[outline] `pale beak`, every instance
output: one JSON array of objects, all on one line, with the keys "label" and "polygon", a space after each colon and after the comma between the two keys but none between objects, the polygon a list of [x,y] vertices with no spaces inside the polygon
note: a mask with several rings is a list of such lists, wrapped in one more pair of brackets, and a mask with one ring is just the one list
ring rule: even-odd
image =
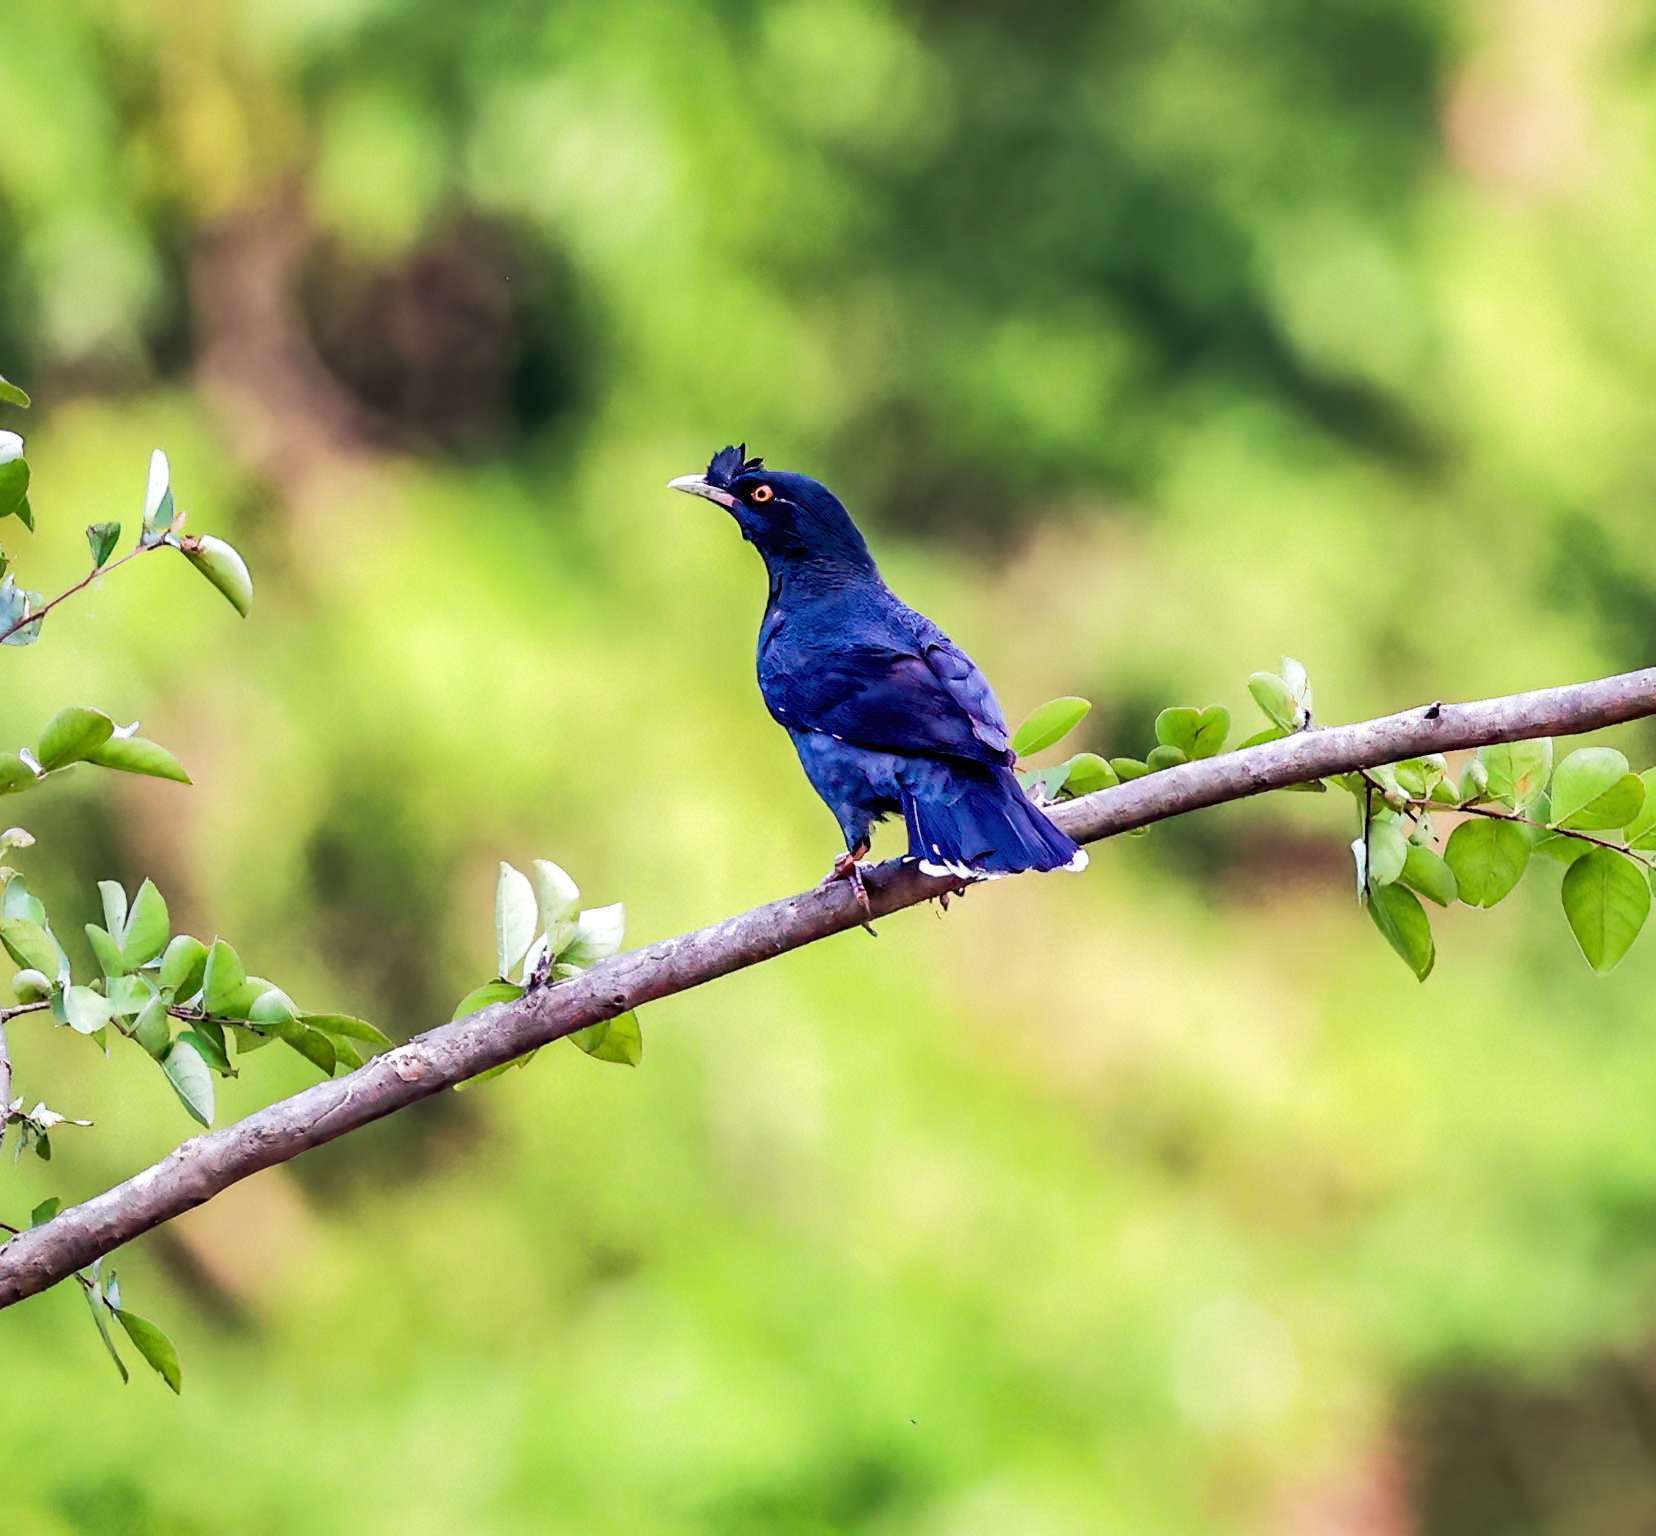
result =
[{"label": "pale beak", "polygon": [[698,475],[687,475],[675,478],[666,483],[669,488],[704,498],[732,510],[737,504],[736,496],[714,485]]}]

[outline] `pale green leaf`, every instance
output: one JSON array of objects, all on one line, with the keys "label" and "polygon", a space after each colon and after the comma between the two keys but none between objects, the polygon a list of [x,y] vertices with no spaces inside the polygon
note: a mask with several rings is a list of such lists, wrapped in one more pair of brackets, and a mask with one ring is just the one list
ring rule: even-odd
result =
[{"label": "pale green leaf", "polygon": [[250,612],[253,596],[253,586],[247,566],[235,548],[223,540],[210,535],[184,540],[182,547],[185,555],[230,602],[244,618]]},{"label": "pale green leaf", "polygon": [[1553,743],[1549,737],[1481,747],[1477,755],[1487,773],[1487,794],[1517,811],[1528,811],[1547,788],[1553,765]]},{"label": "pale green leaf", "polygon": [[67,1024],[80,1034],[92,1034],[108,1024],[113,1014],[109,1001],[104,996],[87,986],[73,985],[66,989],[64,995],[64,1007]]},{"label": "pale green leaf", "polygon": [[500,977],[506,977],[522,961],[537,933],[538,906],[532,885],[525,875],[507,862],[501,860],[497,882],[495,913],[496,954]]},{"label": "pale green leaf", "polygon": [[187,1111],[203,1126],[210,1126],[214,1115],[214,1090],[211,1071],[206,1061],[191,1042],[181,1035],[167,1051],[161,1062],[162,1069]]}]

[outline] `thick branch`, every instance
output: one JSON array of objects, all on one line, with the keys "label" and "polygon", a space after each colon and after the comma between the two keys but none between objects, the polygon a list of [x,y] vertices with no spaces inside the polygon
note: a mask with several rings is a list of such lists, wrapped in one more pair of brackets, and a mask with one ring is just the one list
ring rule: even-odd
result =
[{"label": "thick branch", "polygon": [[[429,1031],[342,1078],[326,1080],[229,1126],[186,1141],[161,1162],[0,1247],[0,1308],[39,1292],[128,1241],[209,1199],[234,1183],[586,1026],[860,925],[864,918],[846,882],[770,903],[712,926],[616,957],[580,977]],[[1244,751],[1182,765],[1054,808],[1054,819],[1081,842],[1096,841],[1178,815],[1282,787],[1429,753],[1548,735],[1569,735],[1656,714],[1656,667],[1593,682],[1472,703],[1433,705],[1354,725],[1313,730]],[[870,873],[867,883],[874,916],[882,916],[959,888],[958,882],[926,876],[909,864],[889,863]]]}]

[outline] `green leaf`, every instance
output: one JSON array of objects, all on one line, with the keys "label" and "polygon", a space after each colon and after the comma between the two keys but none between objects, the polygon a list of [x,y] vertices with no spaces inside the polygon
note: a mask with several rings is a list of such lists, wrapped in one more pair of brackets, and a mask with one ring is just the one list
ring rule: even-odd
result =
[{"label": "green leaf", "polygon": [[234,948],[222,939],[216,939],[207,954],[203,979],[203,997],[207,1013],[226,1014],[230,1006],[239,1002],[239,995],[248,979],[242,961]]},{"label": "green leaf", "polygon": [[1435,804],[1452,808],[1461,804],[1461,793],[1453,781],[1446,777],[1433,784],[1428,798]]},{"label": "green leaf", "polygon": [[33,1208],[30,1215],[30,1229],[46,1224],[57,1214],[61,1206],[61,1199],[52,1195]]},{"label": "green leaf", "polygon": [[230,1029],[237,1043],[237,1056],[244,1056],[271,1044],[278,1037],[240,1024],[233,1024]]},{"label": "green leaf", "polygon": [[1549,737],[1481,747],[1476,755],[1487,771],[1487,791],[1490,796],[1517,811],[1528,811],[1547,788],[1553,765],[1553,743]]},{"label": "green leaf", "polygon": [[538,932],[549,935],[576,910],[579,900],[580,892],[574,881],[561,867],[549,860],[532,860],[530,876],[538,907],[539,921]]},{"label": "green leaf", "polygon": [[622,945],[625,929],[625,909],[623,904],[617,903],[584,911],[579,915],[572,940],[557,958],[571,965],[589,966],[618,952]]},{"label": "green leaf", "polygon": [[1532,844],[1533,853],[1565,866],[1570,865],[1590,851],[1594,845],[1582,839],[1555,832],[1546,832],[1535,838]]},{"label": "green leaf", "polygon": [[1018,727],[1012,739],[1012,751],[1020,758],[1045,750],[1067,735],[1091,709],[1090,701],[1079,697],[1065,696],[1048,701],[1033,711]]},{"label": "green leaf", "polygon": [[93,1319],[104,1344],[125,1384],[130,1380],[128,1371],[118,1352],[108,1329],[105,1314],[109,1309],[96,1285],[89,1289],[83,1287],[82,1292],[92,1313]]},{"label": "green leaf", "polygon": [[483,984],[466,995],[458,1004],[452,1016],[453,1020],[461,1019],[496,1003],[514,1001],[524,996],[524,988],[510,982],[496,980]]},{"label": "green leaf", "polygon": [[28,918],[0,917],[0,942],[18,966],[39,971],[51,976],[59,975],[62,962],[60,947],[42,924]]},{"label": "green leaf", "polygon": [[1067,762],[1037,770],[1020,771],[1016,776],[1027,794],[1037,795],[1040,800],[1050,803],[1058,798],[1068,779],[1069,766]]},{"label": "green leaf", "polygon": [[164,450],[156,449],[152,454],[148,475],[143,519],[144,541],[151,544],[173,529],[176,520],[176,508],[170,485],[170,466]]},{"label": "green leaf", "polygon": [[176,1349],[170,1340],[157,1326],[145,1319],[124,1309],[115,1308],[115,1315],[131,1340],[145,1360],[164,1380],[176,1395],[181,1393],[181,1367]]},{"label": "green leaf", "polygon": [[0,402],[23,408],[28,408],[31,402],[28,394],[20,387],[0,376]]},{"label": "green leaf", "polygon": [[326,1038],[335,1055],[336,1070],[343,1069],[348,1072],[364,1066],[368,1058],[353,1039],[344,1036],[328,1034]]},{"label": "green leaf", "polygon": [[635,1010],[574,1032],[567,1037],[583,1051],[597,1059],[633,1066],[639,1065],[643,1051],[641,1028]]},{"label": "green leaf", "polygon": [[108,560],[120,538],[121,526],[119,522],[106,521],[89,525],[85,531],[92,557],[94,570],[101,569]]},{"label": "green leaf", "polygon": [[1293,694],[1284,679],[1276,674],[1262,671],[1251,674],[1248,683],[1248,691],[1262,711],[1273,724],[1287,733],[1298,729],[1303,720]]},{"label": "green leaf", "polygon": [[1253,734],[1240,743],[1236,750],[1244,750],[1284,739],[1292,733],[1284,727],[1277,725],[1271,725]]},{"label": "green leaf", "polygon": [[74,985],[67,988],[64,995],[64,1004],[68,1025],[80,1034],[92,1034],[108,1024],[114,1013],[109,1002],[104,996],[86,986]]},{"label": "green leaf", "polygon": [[381,1050],[392,1048],[393,1044],[389,1037],[369,1022],[351,1016],[339,1014],[302,1012],[298,1015],[300,1022],[329,1034],[366,1042]]},{"label": "green leaf", "polygon": [[[44,615],[38,613],[43,605],[41,595],[18,587],[14,577],[8,573],[0,582],[0,633],[8,632],[3,643],[14,646],[27,646],[38,640]],[[39,615],[31,622],[23,622],[31,614]]]},{"label": "green leaf", "polygon": [[44,905],[30,893],[26,880],[19,874],[13,874],[0,889],[0,917],[21,917],[29,919],[44,926],[47,920]]},{"label": "green leaf", "polygon": [[1382,886],[1390,884],[1399,878],[1405,866],[1409,844],[1402,827],[1396,819],[1372,822],[1368,835],[1367,879],[1370,886]]},{"label": "green leaf", "polygon": [[167,944],[170,932],[170,919],[165,901],[152,881],[146,878],[133,899],[121,939],[122,957],[130,969],[137,969],[160,956]]},{"label": "green leaf", "polygon": [[1230,727],[1230,713],[1218,704],[1200,710],[1185,705],[1162,710],[1155,721],[1155,733],[1159,743],[1177,748],[1189,759],[1200,759],[1215,756],[1222,749]]},{"label": "green leaf", "polygon": [[1599,973],[1608,972],[1622,959],[1647,920],[1651,903],[1651,889],[1644,871],[1630,860],[1609,849],[1595,848],[1572,864],[1563,877],[1561,896],[1567,921],[1588,963]]},{"label": "green leaf", "polygon": [[184,1029],[178,1036],[179,1041],[186,1041],[193,1046],[209,1068],[223,1075],[233,1075],[229,1058],[222,1037],[222,1030],[218,1031],[218,1039],[199,1028]]},{"label": "green leaf", "polygon": [[299,1013],[293,1002],[282,989],[272,986],[260,986],[252,999],[246,999],[247,986],[238,989],[228,1005],[238,1009],[238,1017],[242,1011],[250,1022],[270,1030],[280,1038],[286,1039],[299,1020]]},{"label": "green leaf", "polygon": [[532,885],[525,875],[507,862],[501,861],[498,874],[495,913],[496,951],[499,977],[506,978],[522,960],[537,934],[538,906]]},{"label": "green leaf", "polygon": [[214,1091],[211,1071],[206,1061],[192,1043],[182,1034],[170,1047],[160,1062],[163,1070],[189,1114],[205,1127],[211,1125],[214,1113]]},{"label": "green leaf", "polygon": [[1435,948],[1427,916],[1413,892],[1400,883],[1375,886],[1370,892],[1367,905],[1371,918],[1386,940],[1420,980],[1424,981],[1435,964]]},{"label": "green leaf", "polygon": [[1576,830],[1603,830],[1623,827],[1641,815],[1646,787],[1640,777],[1629,772],[1621,777],[1604,793],[1559,825]]},{"label": "green leaf", "polygon": [[107,979],[103,991],[109,1002],[116,1018],[137,1014],[155,994],[155,988],[148,978],[138,973]]},{"label": "green leaf", "polygon": [[1157,772],[1181,765],[1189,760],[1185,752],[1176,746],[1161,744],[1152,749],[1147,756],[1146,763],[1148,771]]},{"label": "green leaf", "polygon": [[0,794],[17,792],[34,787],[39,780],[33,771],[17,753],[0,753]]},{"label": "green leaf", "polygon": [[1073,796],[1080,796],[1115,786],[1120,782],[1119,776],[1103,757],[1094,752],[1082,752],[1071,757],[1064,766],[1068,769],[1064,782],[1066,792]]},{"label": "green leaf", "polygon": [[85,755],[86,761],[109,769],[159,778],[186,784],[191,782],[189,776],[175,757],[166,749],[154,742],[138,736],[127,737],[115,736]]},{"label": "green leaf", "polygon": [[287,1045],[309,1061],[326,1076],[332,1076],[337,1064],[337,1057],[331,1041],[321,1031],[296,1023],[283,1031],[280,1037]]},{"label": "green leaf", "polygon": [[185,555],[230,602],[243,618],[249,614],[253,599],[253,586],[248,568],[239,553],[227,542],[209,535],[185,540],[182,547]]},{"label": "green leaf", "polygon": [[127,896],[122,885],[115,881],[106,880],[98,882],[98,886],[104,918],[104,928],[109,936],[120,935],[125,926],[129,907]]},{"label": "green leaf", "polygon": [[508,1061],[482,1071],[454,1085],[456,1092],[467,1091],[477,1086],[501,1076],[513,1069],[525,1067],[538,1052],[538,1048],[529,1052],[525,1056]]},{"label": "green leaf", "polygon": [[[1551,819],[1554,825],[1566,824],[1614,789],[1629,772],[1627,759],[1619,750],[1602,747],[1589,747],[1575,750],[1566,756],[1556,769],[1550,793]],[[1638,813],[1636,805],[1630,815]]]},{"label": "green leaf", "polygon": [[114,978],[127,974],[129,968],[122,957],[117,942],[99,925],[88,923],[84,927],[95,958],[104,976]]},{"label": "green leaf", "polygon": [[1477,816],[1462,823],[1451,834],[1443,856],[1455,878],[1460,901],[1472,907],[1490,908],[1513,890],[1526,869],[1532,845],[1523,827],[1514,822]]},{"label": "green leaf", "polygon": [[50,771],[84,759],[110,738],[114,730],[113,720],[101,711],[75,706],[60,710],[48,723],[39,740],[35,754],[42,768]]},{"label": "green leaf", "polygon": [[[19,513],[25,504],[30,482],[30,468],[26,459],[22,457],[11,457],[0,462],[0,519]],[[16,434],[0,434],[4,439],[14,439]]]},{"label": "green leaf", "polygon": [[20,1003],[30,1003],[44,1001],[51,996],[53,985],[49,977],[38,969],[26,968],[17,971],[12,978],[12,988],[15,1000]]},{"label": "green leaf", "polygon": [[1624,824],[1624,837],[1630,846],[1643,849],[1656,849],[1656,767],[1645,771],[1640,776],[1645,792],[1640,810],[1630,821]]},{"label": "green leaf", "polygon": [[147,1002],[137,1016],[132,1031],[133,1037],[142,1048],[158,1061],[166,1054],[171,1038],[171,1025],[165,1001],[160,995],[156,995]]},{"label": "green leaf", "polygon": [[160,987],[177,998],[184,999],[192,996],[202,988],[209,950],[199,940],[188,934],[179,934],[171,940],[164,953],[158,979]]},{"label": "green leaf", "polygon": [[1151,770],[1145,761],[1127,756],[1117,756],[1109,759],[1109,765],[1123,783],[1132,781],[1148,775]]}]

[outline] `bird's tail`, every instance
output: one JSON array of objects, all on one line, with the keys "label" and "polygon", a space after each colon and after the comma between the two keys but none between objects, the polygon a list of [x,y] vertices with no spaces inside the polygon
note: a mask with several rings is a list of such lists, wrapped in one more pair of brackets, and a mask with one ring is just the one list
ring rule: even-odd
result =
[{"label": "bird's tail", "polygon": [[903,807],[911,855],[927,873],[990,878],[1030,870],[1085,869],[1088,855],[1027,798],[1010,768],[936,764],[936,773],[904,790]]}]

